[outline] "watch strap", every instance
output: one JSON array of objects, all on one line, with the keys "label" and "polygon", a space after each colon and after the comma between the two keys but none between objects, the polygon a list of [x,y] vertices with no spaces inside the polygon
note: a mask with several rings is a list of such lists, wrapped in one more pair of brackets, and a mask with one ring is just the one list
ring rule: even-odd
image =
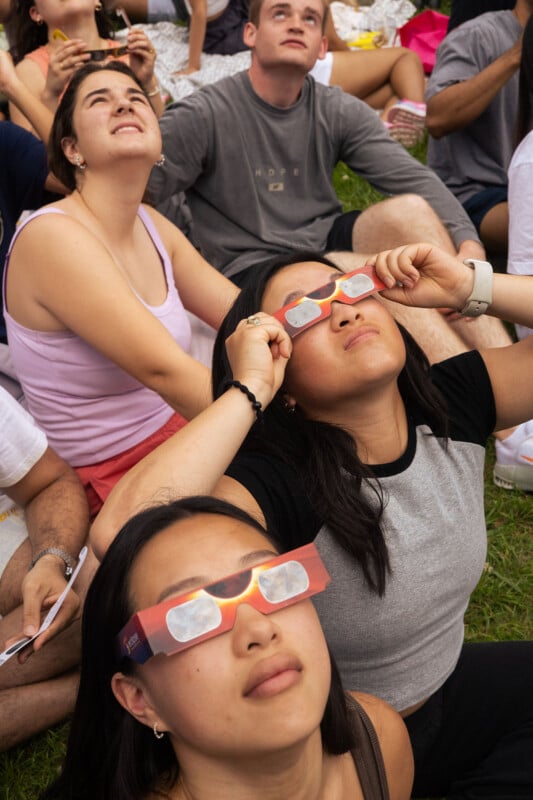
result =
[{"label": "watch strap", "polygon": [[474,282],[472,291],[460,312],[461,316],[476,317],[485,313],[492,302],[493,272],[491,264],[486,261],[470,258],[466,258],[463,263],[474,270]]},{"label": "watch strap", "polygon": [[53,555],[62,559],[65,564],[65,577],[69,578],[76,566],[76,560],[69,553],[59,548],[51,547],[43,550],[32,560],[30,568],[31,570],[41,558],[47,555]]}]

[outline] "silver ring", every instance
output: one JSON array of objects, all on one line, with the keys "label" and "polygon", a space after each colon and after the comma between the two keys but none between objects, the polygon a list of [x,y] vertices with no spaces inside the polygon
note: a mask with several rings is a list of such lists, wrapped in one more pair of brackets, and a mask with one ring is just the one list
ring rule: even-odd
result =
[{"label": "silver ring", "polygon": [[247,317],[247,324],[250,325],[256,325],[254,326],[260,325],[260,318],[254,315]]}]

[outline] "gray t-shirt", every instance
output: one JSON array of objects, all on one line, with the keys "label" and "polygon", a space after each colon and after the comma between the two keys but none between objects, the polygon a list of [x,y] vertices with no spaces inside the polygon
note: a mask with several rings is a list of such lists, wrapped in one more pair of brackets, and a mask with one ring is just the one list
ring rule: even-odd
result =
[{"label": "gray t-shirt", "polygon": [[256,94],[245,71],[201,89],[170,107],[160,119],[166,164],[153,170],[148,190],[164,214],[173,194],[184,189],[192,213],[195,239],[206,259],[229,277],[262,259],[296,250],[324,250],[332,222],[343,212],[332,183],[332,172],[340,159],[387,196],[410,192],[423,196],[440,216],[457,245],[463,240],[479,238],[465,212],[434,173],[409,155],[402,146],[391,140],[378,116],[366,104],[336,88],[322,86],[307,76],[299,100],[288,109],[271,106]]},{"label": "gray t-shirt", "polygon": [[[507,171],[513,152],[518,99],[518,71],[502,88],[482,114],[465,128],[453,132],[437,140],[430,137],[428,148],[428,163],[460,201],[464,202],[480,191],[490,186],[507,186]],[[427,100],[449,86],[472,78],[512,47],[521,33],[521,26],[511,10],[485,13],[460,26],[447,36],[438,49],[436,65],[428,84],[426,94]]]}]

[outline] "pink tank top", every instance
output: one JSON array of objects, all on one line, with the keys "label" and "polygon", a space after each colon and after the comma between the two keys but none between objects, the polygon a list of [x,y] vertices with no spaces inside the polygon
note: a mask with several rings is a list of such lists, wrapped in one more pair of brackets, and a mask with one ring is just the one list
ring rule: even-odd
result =
[{"label": "pink tank top", "polygon": [[[116,456],[151,435],[166,423],[174,411],[159,395],[139,382],[71,331],[41,332],[23,327],[11,317],[4,298],[4,309],[9,347],[18,377],[24,389],[29,411],[47,435],[50,444],[71,466],[85,466]],[[140,206],[138,213],[160,256],[168,290],[166,300],[159,306],[150,306],[138,298],[167,329],[178,344],[188,353],[190,346],[191,333],[189,320],[176,288],[170,259],[147,211]],[[12,241],[6,262],[5,283],[11,250],[22,227],[38,216],[48,213],[66,213],[57,208],[47,207],[36,212],[20,226]]]}]

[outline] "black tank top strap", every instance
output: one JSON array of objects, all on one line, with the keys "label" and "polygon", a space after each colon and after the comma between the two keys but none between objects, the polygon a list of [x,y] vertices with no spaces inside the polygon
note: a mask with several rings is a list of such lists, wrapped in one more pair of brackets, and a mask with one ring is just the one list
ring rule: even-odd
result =
[{"label": "black tank top strap", "polygon": [[359,778],[365,800],[390,800],[387,780],[383,758],[376,731],[369,717],[363,708],[352,696],[348,696],[348,701],[351,712],[352,722],[357,744],[351,753]]}]

